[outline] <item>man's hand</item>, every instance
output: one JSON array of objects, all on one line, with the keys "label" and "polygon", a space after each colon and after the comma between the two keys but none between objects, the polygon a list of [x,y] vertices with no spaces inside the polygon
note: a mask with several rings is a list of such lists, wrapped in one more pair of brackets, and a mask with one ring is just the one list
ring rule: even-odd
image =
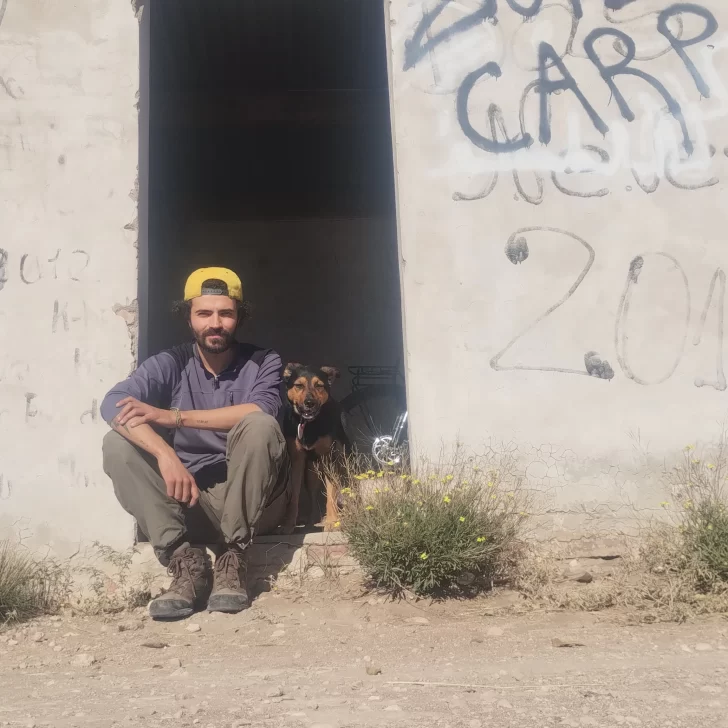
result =
[{"label": "man's hand", "polygon": [[163,456],[158,459],[158,467],[167,487],[167,495],[182,503],[188,504],[190,508],[195,505],[199,499],[199,490],[193,477],[174,453],[170,453]]},{"label": "man's hand", "polygon": [[144,403],[132,397],[128,397],[118,402],[116,406],[122,409],[114,420],[117,425],[122,426],[136,427],[142,424],[155,424],[166,428],[171,429],[176,427],[176,419],[174,413],[168,410],[160,409]]}]

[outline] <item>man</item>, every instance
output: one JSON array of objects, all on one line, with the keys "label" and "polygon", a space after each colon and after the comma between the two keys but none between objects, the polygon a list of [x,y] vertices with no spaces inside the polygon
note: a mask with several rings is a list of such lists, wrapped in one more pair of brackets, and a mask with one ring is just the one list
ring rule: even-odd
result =
[{"label": "man", "polygon": [[[150,617],[165,620],[187,617],[207,600],[207,610],[234,613],[248,607],[245,552],[255,535],[273,531],[281,523],[290,497],[288,456],[284,439],[276,418],[280,405],[280,358],[275,352],[236,342],[235,335],[247,312],[239,276],[224,267],[195,270],[186,282],[183,301],[176,307],[186,318],[195,341],[149,358],[125,381],[112,388],[103,401],[100,411],[113,430],[105,436],[103,447],[104,467],[122,507],[134,517],[174,579],[168,591],[150,603]],[[218,536],[213,582],[206,547],[195,543],[187,517],[201,507]]]}]

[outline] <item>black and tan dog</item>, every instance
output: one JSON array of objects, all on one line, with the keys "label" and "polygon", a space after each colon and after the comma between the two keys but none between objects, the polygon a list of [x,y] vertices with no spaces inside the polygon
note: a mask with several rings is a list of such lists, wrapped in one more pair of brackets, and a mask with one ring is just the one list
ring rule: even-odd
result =
[{"label": "black and tan dog", "polygon": [[332,384],[339,375],[339,371],[332,367],[312,367],[290,362],[283,372],[283,382],[288,396],[284,402],[283,429],[292,463],[292,498],[282,526],[283,534],[293,533],[297,521],[301,489],[305,486],[309,497],[309,512],[307,526],[314,525],[318,507],[318,496],[323,484],[326,490],[326,513],[324,528],[331,529],[336,518],[337,504],[336,485],[324,476],[324,484],[313,464],[325,456],[338,457],[348,443],[342,424],[339,406],[330,394]]}]

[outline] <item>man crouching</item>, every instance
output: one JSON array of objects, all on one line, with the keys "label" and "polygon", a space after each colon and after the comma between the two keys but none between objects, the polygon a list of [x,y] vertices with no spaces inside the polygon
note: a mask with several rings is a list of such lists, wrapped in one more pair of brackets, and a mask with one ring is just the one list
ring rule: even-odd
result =
[{"label": "man crouching", "polygon": [[[174,578],[168,591],[151,602],[149,610],[153,620],[183,619],[206,604],[209,611],[236,613],[248,607],[246,552],[254,536],[272,532],[281,524],[290,497],[289,464],[285,441],[276,418],[280,405],[280,358],[276,352],[236,342],[235,335],[247,312],[238,275],[224,268],[202,268],[187,279],[183,301],[177,306],[187,319],[195,340],[149,358],[125,381],[112,388],[101,405],[101,414],[112,428],[103,443],[104,469],[111,479],[117,499],[149,539],[160,561]],[[214,576],[205,546],[194,542],[194,534],[189,534],[185,510],[201,507],[217,534]]]}]

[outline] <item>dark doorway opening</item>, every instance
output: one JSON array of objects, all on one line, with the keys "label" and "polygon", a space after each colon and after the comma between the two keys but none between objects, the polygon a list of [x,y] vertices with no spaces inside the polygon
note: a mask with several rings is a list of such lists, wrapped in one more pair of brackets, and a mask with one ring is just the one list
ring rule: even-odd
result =
[{"label": "dark doorway opening", "polygon": [[395,365],[402,357],[401,309],[396,236],[394,182],[383,3],[378,0],[167,0],[146,0],[149,53],[148,241],[140,265],[142,271],[140,355],[144,357],[187,339],[186,328],[171,315],[171,303],[180,297],[185,277],[198,266],[227,265],[240,274],[254,314],[240,336],[247,341],[278,350],[283,359],[340,367],[343,377],[335,393],[341,398],[349,389],[347,367],[359,364]]}]

